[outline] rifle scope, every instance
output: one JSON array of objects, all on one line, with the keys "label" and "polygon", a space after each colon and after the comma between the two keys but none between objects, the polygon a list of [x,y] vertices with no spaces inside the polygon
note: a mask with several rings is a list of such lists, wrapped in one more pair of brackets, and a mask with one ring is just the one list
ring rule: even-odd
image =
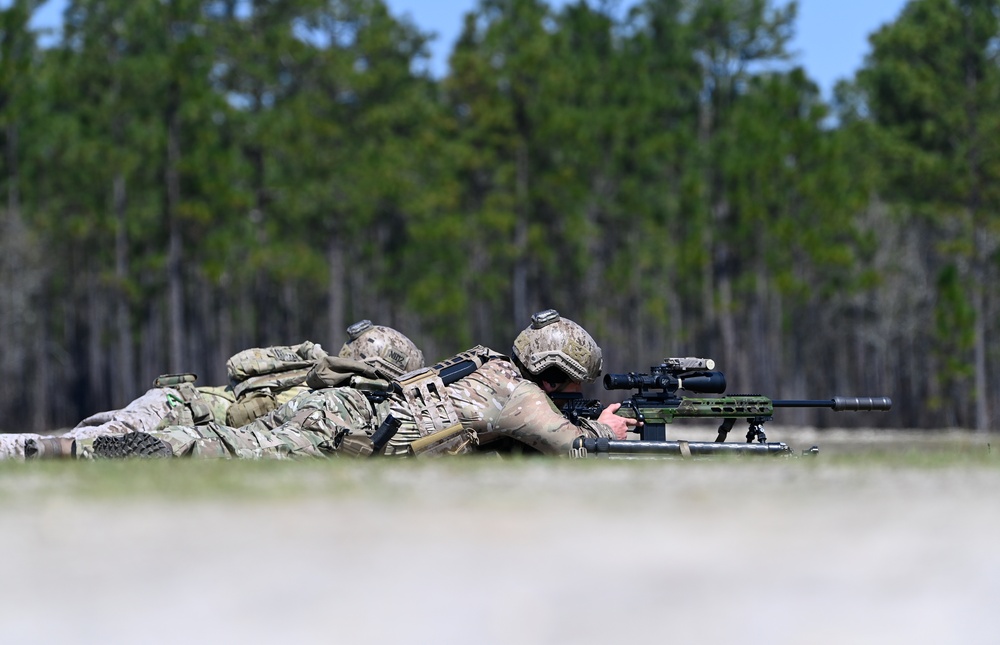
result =
[{"label": "rifle scope", "polygon": [[721,394],[726,391],[726,384],[725,375],[719,371],[709,371],[686,372],[677,375],[665,374],[641,374],[637,373],[617,374],[605,374],[603,381],[604,387],[609,390],[622,389],[636,389],[643,390],[656,389],[668,391],[674,391],[681,389],[693,392]]}]

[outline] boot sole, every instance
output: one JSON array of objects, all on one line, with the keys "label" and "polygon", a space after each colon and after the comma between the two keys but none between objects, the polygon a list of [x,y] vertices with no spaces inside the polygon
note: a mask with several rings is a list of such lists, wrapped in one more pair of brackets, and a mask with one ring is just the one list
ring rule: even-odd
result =
[{"label": "boot sole", "polygon": [[173,452],[169,444],[147,433],[137,431],[121,435],[113,435],[101,436],[94,439],[93,448],[95,456],[103,458],[125,458],[130,457],[153,458],[169,458],[173,456]]}]

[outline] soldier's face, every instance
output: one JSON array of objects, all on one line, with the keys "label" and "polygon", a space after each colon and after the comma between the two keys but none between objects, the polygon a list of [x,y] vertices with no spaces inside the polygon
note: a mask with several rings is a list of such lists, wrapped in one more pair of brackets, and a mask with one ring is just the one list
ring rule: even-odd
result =
[{"label": "soldier's face", "polygon": [[569,381],[557,384],[550,383],[546,381],[542,381],[541,384],[542,389],[548,394],[557,393],[578,393],[582,392],[582,384],[578,382]]}]

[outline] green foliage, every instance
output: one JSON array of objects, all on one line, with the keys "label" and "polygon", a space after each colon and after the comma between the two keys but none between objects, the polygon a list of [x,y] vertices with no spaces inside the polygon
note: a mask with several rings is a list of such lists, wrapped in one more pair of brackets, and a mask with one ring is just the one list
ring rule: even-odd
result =
[{"label": "green foliage", "polygon": [[973,347],[972,325],[976,314],[969,302],[962,285],[960,272],[953,264],[943,268],[938,278],[937,289],[939,296],[939,305],[936,310],[936,330],[940,351],[944,352],[943,361],[948,368],[946,375],[953,378],[958,376],[971,377],[969,362],[962,357]]},{"label": "green foliage", "polygon": [[[798,5],[770,0],[644,0],[621,16],[614,3],[578,0],[556,9],[542,0],[481,0],[467,16],[444,79],[426,75],[428,35],[389,12],[384,0],[168,0],[69,0],[61,40],[41,51],[24,25],[39,3],[20,0],[0,12],[0,138],[5,144],[0,184],[51,264],[25,299],[45,322],[29,345],[53,359],[34,375],[54,393],[80,392],[57,416],[74,422],[84,407],[116,408],[102,384],[122,369],[142,383],[168,363],[166,347],[186,346],[185,367],[221,381],[224,358],[246,346],[313,339],[337,347],[344,326],[363,317],[399,326],[422,341],[426,354],[450,354],[476,342],[504,348],[534,310],[553,306],[596,331],[608,359],[624,369],[674,351],[715,356],[742,382],[771,382],[793,373],[788,387],[904,389],[918,399],[945,401],[958,390],[968,408],[968,367],[994,325],[1000,221],[1000,88],[995,1],[912,0],[898,20],[873,35],[871,53],[856,81],[841,84],[830,106],[788,51]],[[0,419],[42,395],[21,382],[0,405]],[[897,368],[927,344],[935,369]],[[925,422],[962,423],[967,413],[940,408]],[[4,276],[17,274],[27,258],[3,264]],[[124,345],[140,355],[129,368]]]},{"label": "green foliage", "polygon": [[998,244],[998,213],[1000,209],[1000,139],[995,135],[1000,127],[1000,4],[994,0],[912,0],[895,23],[883,27],[871,37],[873,49],[856,81],[860,91],[856,104],[862,105],[876,127],[875,150],[883,163],[885,196],[921,218],[913,222],[928,229],[934,240],[930,271],[938,270],[935,324],[939,352],[945,357],[943,378],[947,383],[971,376],[976,394],[976,425],[983,430],[988,426],[986,348],[989,294],[985,293],[998,268],[991,257]]}]

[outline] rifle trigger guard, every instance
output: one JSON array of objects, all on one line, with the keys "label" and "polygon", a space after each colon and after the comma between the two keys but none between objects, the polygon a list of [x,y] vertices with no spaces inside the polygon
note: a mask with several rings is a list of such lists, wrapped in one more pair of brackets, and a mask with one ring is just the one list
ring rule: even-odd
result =
[{"label": "rifle trigger guard", "polygon": [[633,399],[628,399],[629,407],[633,410],[637,424],[640,424],[644,425],[645,421],[644,415],[639,407]]}]

